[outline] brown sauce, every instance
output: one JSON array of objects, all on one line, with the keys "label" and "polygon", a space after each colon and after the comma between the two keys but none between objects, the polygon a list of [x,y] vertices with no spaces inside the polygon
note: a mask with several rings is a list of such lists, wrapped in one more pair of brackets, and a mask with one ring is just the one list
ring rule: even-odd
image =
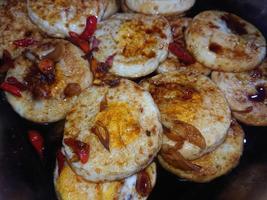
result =
[{"label": "brown sauce", "polygon": [[209,50],[217,54],[221,54],[223,51],[222,47],[220,45],[216,43],[210,43],[209,48]]},{"label": "brown sauce", "polygon": [[50,89],[52,84],[55,82],[55,73],[53,73],[43,74],[36,65],[32,65],[24,78],[24,82],[27,87],[27,88],[31,93],[33,97],[33,98],[38,99],[42,99],[42,98],[46,99],[50,97],[51,96],[50,92],[51,93]]},{"label": "brown sauce", "polygon": [[221,18],[226,24],[229,29],[234,33],[240,35],[244,35],[248,33],[246,29],[245,28],[245,23],[241,22],[238,18],[230,14],[226,14],[222,16],[221,17]]}]

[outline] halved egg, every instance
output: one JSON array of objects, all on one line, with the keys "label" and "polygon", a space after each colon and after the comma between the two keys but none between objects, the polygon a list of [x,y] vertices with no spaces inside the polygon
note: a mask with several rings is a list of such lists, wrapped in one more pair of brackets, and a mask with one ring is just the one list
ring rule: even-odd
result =
[{"label": "halved egg", "polygon": [[106,62],[111,56],[113,61],[109,72],[119,76],[131,78],[138,78],[150,74],[158,67],[159,63],[166,59],[168,51],[168,46],[172,38],[170,27],[167,20],[165,18],[157,16],[149,16],[137,14],[117,14],[106,20],[99,23],[97,31],[95,32],[95,36],[99,43],[98,50],[93,52],[94,58],[101,62]]},{"label": "halved egg", "polygon": [[64,137],[63,142],[65,154],[71,165],[78,175],[89,181],[97,182],[104,181],[112,181],[122,179],[131,175],[145,168],[154,158],[160,149],[162,136],[162,128],[159,117],[159,111],[150,94],[135,83],[128,80],[122,79],[118,85],[113,87],[101,86],[103,87],[96,86],[90,87],[81,94],[79,99],[76,104],[66,117],[66,122],[64,130]]},{"label": "halved egg", "polygon": [[[59,199],[64,200],[115,200],[113,199],[122,200],[130,199],[135,200],[145,200],[155,185],[156,181],[156,165],[157,164],[153,163],[146,167],[143,171],[126,178],[118,181],[97,183],[88,182],[81,177],[75,174],[69,166],[68,164],[65,164],[59,175],[58,172],[58,165],[56,165],[54,175],[54,183],[56,192]],[[148,190],[148,193],[145,194],[141,192],[137,188],[142,186],[143,187],[142,191]],[[140,182],[142,178],[142,182]],[[140,186],[136,185],[139,184]]]},{"label": "halved egg", "polygon": [[266,43],[265,39],[259,30],[253,25],[234,14],[221,11],[210,10],[199,13],[198,15],[194,17],[185,34],[186,44],[189,51],[193,54],[197,61],[210,68],[217,71],[232,72],[240,72],[250,70],[254,68],[263,61],[266,54]]},{"label": "halved egg", "polygon": [[[168,135],[179,140],[179,145],[178,149],[180,154],[186,159],[193,160],[200,157],[206,153],[213,151],[214,149],[224,141],[227,131],[230,125],[231,115],[229,107],[222,93],[216,85],[207,77],[191,70],[180,70],[176,72],[164,73],[143,81],[141,85],[150,92],[160,111],[161,119],[164,129],[164,135]],[[172,146],[177,144],[169,139],[168,144]]]},{"label": "halved egg", "polygon": [[[15,67],[9,70],[4,81],[12,85],[14,81],[14,79],[24,85],[24,89],[20,91],[21,95],[20,97],[6,92],[6,96],[8,101],[16,112],[21,116],[33,122],[41,123],[54,122],[63,119],[68,111],[73,107],[74,103],[81,91],[90,86],[92,82],[92,75],[87,61],[82,58],[83,52],[71,43],[64,40],[49,40],[44,41],[34,49],[26,52],[15,60]],[[19,87],[16,83],[14,87]]]},{"label": "halved egg", "polygon": [[235,118],[244,123],[249,125],[260,126],[267,126],[267,97],[266,93],[267,89],[267,59],[262,64],[255,69],[250,71],[239,73],[235,73],[213,72],[211,78],[218,86],[224,94],[229,104],[233,114]]}]

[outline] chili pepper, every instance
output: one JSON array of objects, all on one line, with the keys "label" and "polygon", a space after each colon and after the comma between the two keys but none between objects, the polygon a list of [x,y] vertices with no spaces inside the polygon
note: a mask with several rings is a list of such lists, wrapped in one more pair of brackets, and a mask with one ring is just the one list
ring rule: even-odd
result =
[{"label": "chili pepper", "polygon": [[3,82],[0,86],[1,89],[15,96],[20,97],[21,97],[21,90],[17,87],[8,83],[9,82]]},{"label": "chili pepper", "polygon": [[24,38],[22,39],[16,40],[12,43],[18,47],[27,47],[34,44],[35,43],[37,42],[32,38]]},{"label": "chili pepper", "polygon": [[182,62],[187,65],[193,64],[195,63],[195,59],[191,56],[187,50],[182,47],[182,46],[175,42],[173,42],[169,44],[169,51],[178,57],[178,59]]},{"label": "chili pepper", "polygon": [[44,144],[44,140],[42,136],[38,131],[34,130],[29,130],[28,133],[28,138],[30,141],[32,145],[35,149],[39,155],[42,160],[43,158]]},{"label": "chili pepper", "polygon": [[21,91],[25,91],[27,88],[24,84],[18,81],[15,77],[11,76],[7,78],[6,81],[7,83],[16,87]]},{"label": "chili pepper", "polygon": [[58,174],[59,176],[64,166],[65,158],[64,154],[62,153],[60,149],[59,149],[56,154],[57,161],[58,165]]},{"label": "chili pepper", "polygon": [[143,197],[144,197],[148,196],[152,189],[151,181],[149,176],[147,172],[144,170],[142,171],[140,171],[137,176],[136,187],[136,191]]},{"label": "chili pepper", "polygon": [[87,162],[89,158],[90,148],[89,144],[84,143],[78,140],[77,140],[70,138],[66,138],[68,139],[64,139],[64,143],[70,147],[79,158],[79,159],[83,165],[84,164],[87,163]]},{"label": "chili pepper", "polygon": [[69,39],[71,42],[83,50],[83,52],[87,54],[88,53],[90,52],[90,46],[88,41],[81,39],[77,33],[73,32],[69,32],[69,37],[70,35]]},{"label": "chili pepper", "polygon": [[92,36],[95,31],[97,27],[97,20],[96,16],[89,16],[88,18],[87,16],[86,25],[86,26],[83,32],[80,34],[80,38],[84,40],[87,40]]}]

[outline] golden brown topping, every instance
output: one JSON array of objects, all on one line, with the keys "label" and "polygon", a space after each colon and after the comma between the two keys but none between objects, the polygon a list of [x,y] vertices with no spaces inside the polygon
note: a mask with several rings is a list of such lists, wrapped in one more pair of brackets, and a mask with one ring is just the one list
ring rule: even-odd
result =
[{"label": "golden brown topping", "polygon": [[191,162],[187,160],[179,153],[177,149],[168,145],[163,145],[161,150],[160,153],[160,154],[165,161],[172,166],[176,168],[178,168],[185,171],[194,171],[199,172],[201,169],[201,167],[197,165],[196,165]]},{"label": "golden brown topping", "polygon": [[154,99],[157,104],[162,115],[168,116],[173,119],[178,119],[183,122],[190,123],[194,118],[199,106],[201,106],[202,102],[202,98],[200,93],[194,88],[188,85],[183,85],[175,83],[158,83],[152,82],[150,87],[150,91]]},{"label": "golden brown topping", "polygon": [[81,86],[77,83],[69,83],[64,90],[64,93],[65,97],[72,97],[80,94],[81,92]]},{"label": "golden brown topping", "polygon": [[140,55],[149,58],[155,57],[156,55],[153,49],[154,45],[158,44],[157,43],[157,39],[156,35],[160,35],[160,37],[166,37],[162,31],[155,25],[149,27],[139,20],[134,20],[136,21],[127,21],[121,25],[118,35],[117,42],[118,40],[118,46],[123,50],[122,54],[126,57],[132,57]]},{"label": "golden brown topping", "polygon": [[105,109],[98,113],[95,120],[95,126],[93,127],[99,127],[98,121],[99,122],[101,122],[100,131],[104,132],[103,128],[104,129],[106,129],[105,132],[109,133],[110,141],[109,147],[112,148],[121,148],[134,141],[138,136],[140,132],[140,127],[138,122],[135,118],[132,112],[127,103],[121,102],[113,102],[109,103],[102,103],[105,104]]},{"label": "golden brown topping", "polygon": [[159,94],[157,95],[164,98],[164,100],[169,100],[169,101],[177,99],[184,100],[189,100],[193,98],[193,94],[198,92],[192,87],[183,85],[175,83],[153,83],[157,86],[153,87],[152,88],[151,93],[154,94]]}]

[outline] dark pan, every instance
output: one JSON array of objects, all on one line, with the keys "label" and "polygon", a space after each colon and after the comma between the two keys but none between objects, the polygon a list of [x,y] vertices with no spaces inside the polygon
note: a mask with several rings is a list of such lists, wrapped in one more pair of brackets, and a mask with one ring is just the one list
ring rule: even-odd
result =
[{"label": "dark pan", "polygon": [[[14,112],[5,99],[3,93],[1,93],[0,106],[0,200],[56,200],[53,183],[53,170],[55,162],[55,153],[61,142],[63,122],[47,125],[39,125],[33,124],[21,118]],[[246,135],[246,140],[244,154],[238,167],[229,174],[205,184],[197,184],[181,180],[165,171],[158,165],[158,177],[156,186],[149,199],[156,200],[170,199],[189,200],[202,199],[251,200],[263,200],[267,199],[267,127],[251,127],[243,125]],[[192,11],[188,14],[193,15],[203,10],[214,9],[229,11],[239,15],[257,26],[267,38],[267,0],[198,0]],[[44,161],[40,160],[27,138],[27,130],[34,129],[40,130],[45,139],[45,155]]]}]

